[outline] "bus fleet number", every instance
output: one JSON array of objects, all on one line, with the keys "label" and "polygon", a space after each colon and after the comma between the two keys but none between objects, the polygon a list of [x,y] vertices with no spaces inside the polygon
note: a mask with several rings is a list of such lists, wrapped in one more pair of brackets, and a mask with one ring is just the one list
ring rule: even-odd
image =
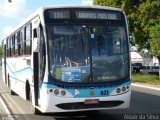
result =
[{"label": "bus fleet number", "polygon": [[101,94],[101,95],[105,96],[109,95],[109,94],[108,90],[104,90],[100,92]]}]

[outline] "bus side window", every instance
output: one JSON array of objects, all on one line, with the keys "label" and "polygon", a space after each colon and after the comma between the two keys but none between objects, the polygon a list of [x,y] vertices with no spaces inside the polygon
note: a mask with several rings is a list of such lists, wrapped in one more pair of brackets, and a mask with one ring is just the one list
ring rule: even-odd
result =
[{"label": "bus side window", "polygon": [[9,38],[9,57],[11,57],[11,38]]},{"label": "bus side window", "polygon": [[18,56],[18,45],[17,36],[17,32],[15,35],[15,57]]},{"label": "bus side window", "polygon": [[7,54],[7,58],[8,56],[8,39],[6,39],[6,44]]},{"label": "bus side window", "polygon": [[22,55],[21,54],[20,52],[21,46],[21,41],[20,37],[20,33],[19,31],[17,35],[18,47],[18,56]]},{"label": "bus side window", "polygon": [[7,57],[10,57],[11,55],[11,42],[10,38],[7,38]]},{"label": "bus side window", "polygon": [[11,56],[14,57],[15,53],[15,35],[12,35],[12,47],[11,52]]},{"label": "bus side window", "polygon": [[19,48],[20,55],[23,55],[24,53],[24,29],[23,27],[21,31],[20,29],[20,50]]},{"label": "bus side window", "polygon": [[32,29],[31,28],[31,24],[28,24],[25,29],[25,49],[24,50],[26,55],[30,55],[31,53],[31,42],[32,38],[31,33]]},{"label": "bus side window", "polygon": [[13,41],[12,36],[10,40],[11,40],[11,58],[13,55]]}]

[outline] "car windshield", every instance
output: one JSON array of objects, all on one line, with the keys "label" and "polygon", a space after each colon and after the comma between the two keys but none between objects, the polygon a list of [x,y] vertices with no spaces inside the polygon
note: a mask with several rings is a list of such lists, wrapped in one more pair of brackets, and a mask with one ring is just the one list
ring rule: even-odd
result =
[{"label": "car windshield", "polygon": [[112,26],[107,24],[101,25],[87,25],[81,24],[77,25],[77,24],[73,25],[67,24],[62,24],[58,25],[48,25],[47,29],[49,45],[49,58],[50,68],[49,68],[51,76],[56,80],[67,82],[83,82],[87,83],[91,82],[95,83],[100,82],[116,81],[125,78],[129,73],[129,61],[127,44],[127,39],[125,27],[117,26]]}]

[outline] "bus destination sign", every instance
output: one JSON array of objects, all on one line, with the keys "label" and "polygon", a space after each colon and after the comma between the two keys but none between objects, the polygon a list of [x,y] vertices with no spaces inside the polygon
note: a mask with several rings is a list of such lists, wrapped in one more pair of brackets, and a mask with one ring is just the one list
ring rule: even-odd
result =
[{"label": "bus destination sign", "polygon": [[69,11],[64,11],[61,10],[57,11],[49,11],[49,18],[52,19],[69,19],[70,17]]},{"label": "bus destination sign", "polygon": [[120,14],[118,13],[104,12],[100,12],[86,11],[76,11],[76,18],[79,19],[95,19],[110,20],[121,20]]}]

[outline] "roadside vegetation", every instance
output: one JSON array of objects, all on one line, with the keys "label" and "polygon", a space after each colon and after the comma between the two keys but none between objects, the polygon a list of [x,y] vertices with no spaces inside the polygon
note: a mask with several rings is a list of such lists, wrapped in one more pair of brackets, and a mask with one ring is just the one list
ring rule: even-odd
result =
[{"label": "roadside vegetation", "polygon": [[2,46],[0,44],[0,62],[2,58]]},{"label": "roadside vegetation", "polygon": [[159,86],[160,85],[160,81],[159,76],[155,75],[143,74],[132,74],[132,81],[135,82],[142,83],[146,83],[154,85],[158,85]]}]

